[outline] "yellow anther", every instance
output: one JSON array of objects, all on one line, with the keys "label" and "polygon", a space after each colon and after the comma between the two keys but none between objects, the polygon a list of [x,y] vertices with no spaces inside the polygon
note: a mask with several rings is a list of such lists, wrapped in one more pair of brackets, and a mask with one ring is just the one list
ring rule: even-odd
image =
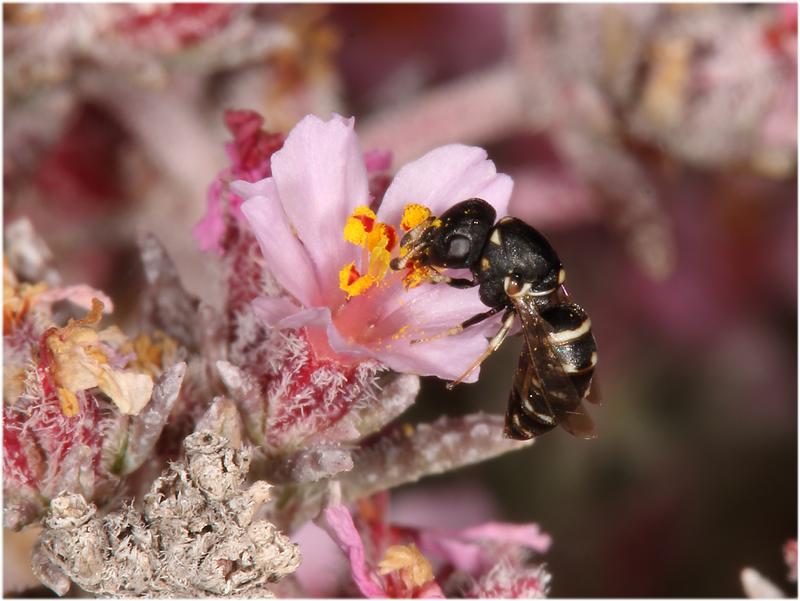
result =
[{"label": "yellow anther", "polygon": [[376,217],[375,213],[365,205],[356,208],[353,213],[348,219],[344,228],[344,239],[347,241],[359,246],[363,246],[367,243],[368,234],[373,231],[375,223]]},{"label": "yellow anther", "polygon": [[347,292],[348,296],[357,296],[363,293],[367,290],[374,284],[375,280],[373,276],[369,274],[361,275],[355,266],[355,262],[352,262],[341,269],[339,275],[340,289]]},{"label": "yellow anther", "polygon": [[382,576],[394,572],[399,572],[401,580],[409,587],[417,587],[422,586],[434,579],[432,566],[425,556],[424,556],[413,543],[409,545],[393,545],[387,549],[382,560],[378,563],[378,571]]},{"label": "yellow anther", "polygon": [[366,235],[366,248],[371,251],[379,247],[391,251],[395,246],[397,238],[394,228],[383,223],[377,222],[374,226],[371,232]]},{"label": "yellow anther", "polygon": [[345,240],[367,249],[367,265],[361,265],[367,270],[363,276],[352,262],[340,270],[339,278],[340,288],[346,292],[350,297],[362,294],[383,279],[388,271],[391,258],[391,253],[397,244],[397,234],[393,226],[376,221],[376,214],[366,206],[359,206],[353,213],[345,224],[344,233]]},{"label": "yellow anther", "polygon": [[430,217],[431,213],[430,209],[422,205],[413,203],[407,205],[404,209],[401,221],[401,228],[405,231],[409,231]]},{"label": "yellow anther", "polygon": [[[393,226],[378,221],[375,213],[366,206],[358,206],[348,219],[344,228],[344,239],[369,251],[362,259],[361,268],[367,272],[362,275],[353,261],[341,269],[339,275],[340,288],[350,297],[362,294],[383,280],[389,270],[393,252],[398,242],[398,234]],[[438,227],[442,223],[440,219],[431,219],[431,211],[425,206],[413,203],[405,206],[400,226],[403,230],[408,231],[429,220],[431,227]],[[406,266],[410,269],[403,279],[403,283],[406,288],[411,288],[431,279],[435,271],[413,261]],[[411,250],[407,247],[400,247],[398,250],[400,258],[406,256]]]}]

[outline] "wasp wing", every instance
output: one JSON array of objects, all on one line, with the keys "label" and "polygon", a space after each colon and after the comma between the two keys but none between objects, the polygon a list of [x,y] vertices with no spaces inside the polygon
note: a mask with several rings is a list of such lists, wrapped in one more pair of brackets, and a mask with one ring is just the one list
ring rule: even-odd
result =
[{"label": "wasp wing", "polygon": [[505,430],[506,437],[520,440],[524,440],[543,434],[557,425],[556,415],[549,403],[536,370],[531,361],[530,354],[527,348],[523,348],[520,354],[517,370],[512,385],[507,407]]},{"label": "wasp wing", "polygon": [[514,433],[515,429],[526,438],[550,429],[559,423],[570,433],[580,437],[591,438],[595,436],[593,422],[583,408],[580,397],[550,341],[551,328],[539,313],[532,294],[519,297],[511,297],[520,320],[526,346],[522,351],[509,401],[506,430]]},{"label": "wasp wing", "polygon": [[560,424],[565,430],[574,436],[586,439],[592,439],[598,437],[593,420],[586,411],[582,402],[575,409],[567,412],[563,418]]},{"label": "wasp wing", "polygon": [[597,378],[596,373],[592,378],[589,390],[585,398],[585,400],[593,404],[598,405],[603,405],[603,399],[599,391],[600,386],[597,382]]}]

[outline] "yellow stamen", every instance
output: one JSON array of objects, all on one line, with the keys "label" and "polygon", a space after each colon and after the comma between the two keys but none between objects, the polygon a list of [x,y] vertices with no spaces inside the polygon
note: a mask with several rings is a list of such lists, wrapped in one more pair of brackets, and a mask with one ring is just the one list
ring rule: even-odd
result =
[{"label": "yellow stamen", "polygon": [[383,223],[377,222],[371,231],[367,235],[365,243],[367,249],[371,251],[377,247],[385,248],[387,251],[391,251],[394,247],[396,243],[397,237],[396,233],[393,227]]},{"label": "yellow stamen", "polygon": [[[158,377],[162,372],[165,365],[171,365],[176,361],[178,349],[178,343],[160,330],[155,330],[152,336],[142,333],[131,341],[124,340],[120,347],[120,353],[125,354],[134,353],[137,358],[128,364],[128,368],[144,372],[154,377]],[[101,333],[101,339],[105,338],[102,334],[109,332],[108,336],[118,334],[112,328]],[[120,331],[118,335],[125,336]]]},{"label": "yellow stamen", "polygon": [[344,239],[358,246],[364,246],[367,240],[368,234],[373,231],[376,218],[375,212],[363,205],[356,208],[345,224],[344,232]]},{"label": "yellow stamen", "polygon": [[360,206],[354,211],[345,224],[344,233],[345,240],[362,247],[367,251],[362,260],[362,265],[366,263],[367,273],[362,275],[358,270],[353,262],[340,270],[339,277],[340,289],[344,290],[349,297],[361,295],[383,279],[388,271],[391,258],[391,252],[397,244],[397,235],[395,229],[390,225],[376,221],[376,214],[366,206]]},{"label": "yellow stamen", "polygon": [[[345,240],[366,249],[361,261],[361,267],[367,271],[362,275],[353,262],[341,269],[339,275],[340,288],[348,294],[348,298],[362,294],[382,281],[388,272],[393,250],[397,247],[398,235],[394,226],[377,221],[376,214],[366,206],[358,206],[347,220],[343,232]],[[423,205],[411,203],[405,206],[400,226],[407,232],[430,218],[432,211]],[[428,280],[435,271],[416,262],[412,261],[407,267],[409,272],[402,278],[406,288],[414,287]],[[406,247],[399,247],[398,252],[401,257],[406,256],[410,250]],[[441,220],[435,219],[430,221],[430,227],[437,227],[441,225]]]},{"label": "yellow stamen", "polygon": [[373,285],[374,281],[374,276],[367,274],[362,276],[355,267],[355,263],[353,262],[341,269],[339,274],[340,288],[346,292],[350,296],[357,296],[363,293]]},{"label": "yellow stamen", "polygon": [[434,579],[432,566],[425,556],[418,549],[413,543],[409,545],[393,545],[386,550],[383,560],[378,564],[379,574],[384,575],[398,571],[402,580],[409,588],[423,586]]},{"label": "yellow stamen", "polygon": [[405,206],[401,222],[401,228],[405,231],[409,231],[427,219],[432,214],[429,208],[419,204],[412,203]]}]

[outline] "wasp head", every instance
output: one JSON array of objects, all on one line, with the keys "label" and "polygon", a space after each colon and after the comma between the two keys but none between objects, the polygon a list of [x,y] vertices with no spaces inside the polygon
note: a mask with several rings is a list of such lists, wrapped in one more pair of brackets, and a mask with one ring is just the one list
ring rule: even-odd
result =
[{"label": "wasp head", "polygon": [[489,232],[493,225],[496,215],[494,208],[482,199],[474,198],[459,203],[450,208],[438,218],[431,216],[421,222],[405,234],[400,243],[400,256],[392,261],[391,268],[401,269],[411,264],[431,268],[470,268],[478,262]]}]

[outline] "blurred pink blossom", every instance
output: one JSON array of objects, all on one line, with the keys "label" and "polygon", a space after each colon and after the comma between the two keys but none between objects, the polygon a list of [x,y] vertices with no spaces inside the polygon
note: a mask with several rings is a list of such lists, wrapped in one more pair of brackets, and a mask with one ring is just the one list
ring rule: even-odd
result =
[{"label": "blurred pink blossom", "polygon": [[798,555],[797,539],[791,539],[784,544],[783,551],[784,559],[789,570],[788,579],[793,582],[797,582]]},{"label": "blurred pink blossom", "polygon": [[270,160],[273,152],[280,148],[283,142],[283,135],[265,132],[262,128],[263,118],[256,112],[245,110],[230,110],[225,112],[225,123],[228,129],[233,135],[234,139],[226,145],[226,152],[231,162],[231,166],[222,171],[210,186],[208,192],[206,214],[193,230],[193,235],[203,250],[222,254],[221,239],[225,232],[225,204],[234,218],[241,218],[240,206],[243,199],[228,190],[225,184],[236,179],[254,182],[271,175]]},{"label": "blurred pink blossom", "polygon": [[[751,567],[744,567],[740,573],[740,580],[746,597],[753,598],[786,598],[791,597],[757,570]],[[790,539],[782,546],[783,556],[784,560],[789,570],[786,578],[791,582],[797,582],[797,539]]]},{"label": "blurred pink blossom", "polygon": [[151,51],[155,48],[165,52],[175,52],[196,43],[222,29],[231,19],[234,13],[241,9],[235,4],[190,4],[170,3],[145,8],[132,6],[123,7],[112,27],[118,33],[124,35],[131,44]]},{"label": "blurred pink blossom", "polygon": [[[478,597],[521,597],[544,596],[547,592],[550,576],[539,566],[527,566],[526,561],[530,551],[541,553],[549,549],[550,537],[540,532],[536,524],[512,524],[492,522],[459,530],[424,529],[388,523],[388,494],[383,493],[360,501],[356,505],[356,521],[343,505],[334,505],[326,509],[318,522],[329,534],[348,557],[352,577],[361,593],[367,597],[438,597],[460,593]],[[416,582],[402,569],[390,569],[406,562],[419,570]]]},{"label": "blurred pink blossom", "polygon": [[[434,580],[430,582],[425,591],[415,591],[410,587],[397,591],[390,591],[390,582],[385,582],[378,572],[376,562],[372,561],[368,562],[363,542],[359,533],[347,508],[342,505],[336,505],[325,510],[324,516],[328,531],[332,537],[338,544],[349,560],[353,579],[363,595],[368,598],[382,598],[392,596],[415,597],[443,597],[441,590]],[[392,595],[392,592],[401,594]]]}]

